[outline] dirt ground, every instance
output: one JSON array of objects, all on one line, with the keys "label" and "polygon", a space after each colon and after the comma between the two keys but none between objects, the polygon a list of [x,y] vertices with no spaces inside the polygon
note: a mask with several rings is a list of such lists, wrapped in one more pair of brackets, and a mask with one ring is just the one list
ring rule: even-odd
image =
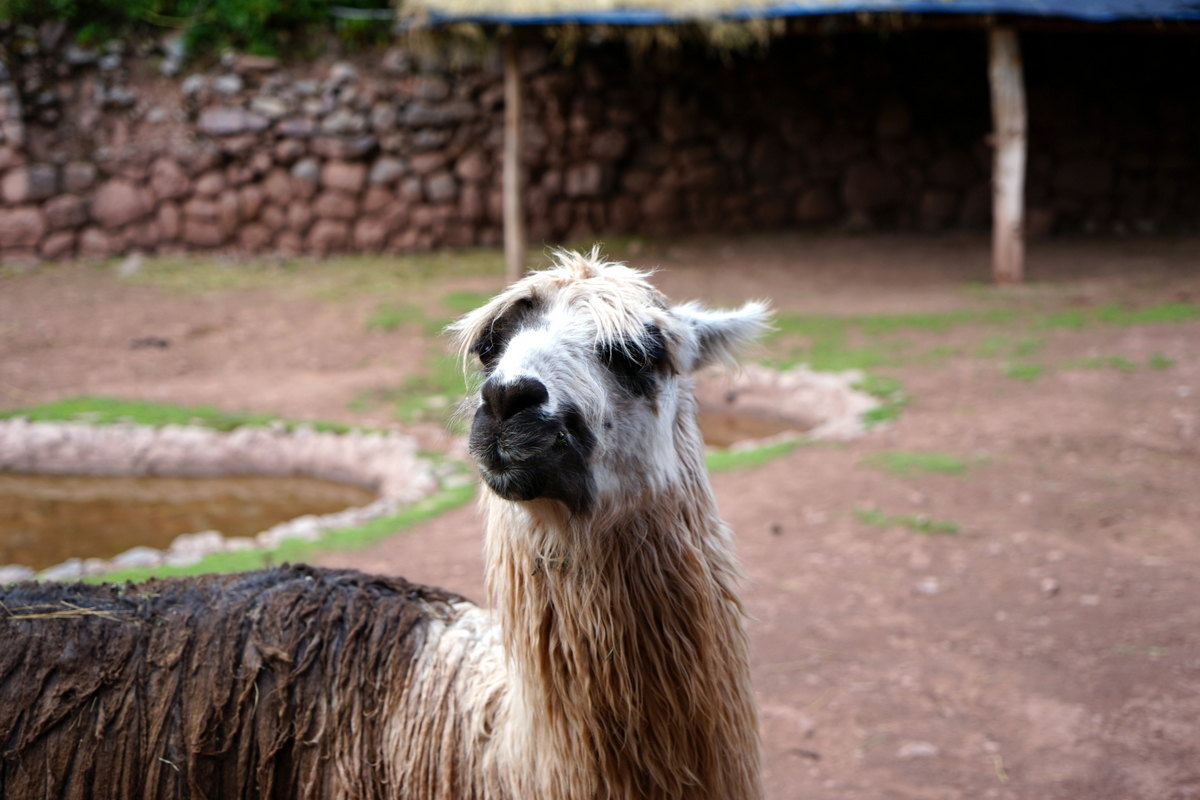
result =
[{"label": "dirt ground", "polygon": [[[758,468],[713,476],[722,512],[736,532],[747,575],[745,595],[762,718],[768,795],[772,800],[853,798],[1176,799],[1200,797],[1200,320],[1128,319],[1123,323],[1036,325],[1051,315],[1090,314],[1108,305],[1134,309],[1200,303],[1200,242],[1193,240],[1054,241],[1030,246],[1029,285],[1008,289],[986,288],[987,242],[982,238],[787,237],[628,245],[630,262],[662,268],[656,282],[672,297],[721,303],[766,296],[782,311],[839,315],[1008,311],[1027,321],[993,327],[981,322],[907,332],[904,353],[874,371],[899,380],[910,400],[898,419],[849,444],[808,445]],[[179,290],[147,280],[120,281],[112,270],[64,266],[0,278],[0,407],[12,407],[78,394],[105,394],[373,424],[389,423],[389,410],[354,401],[399,381],[418,364],[424,347],[400,330],[385,334],[364,325],[380,297],[356,293],[333,299],[293,290],[305,275],[222,291]],[[464,507],[360,553],[329,553],[324,563],[394,573],[482,598],[479,519]],[[871,460],[895,452],[952,454],[967,463],[961,474],[888,471]],[[899,521],[928,518],[957,525],[955,535],[928,535]],[[484,276],[456,283],[480,291],[500,285]],[[426,427],[421,435],[436,446],[451,446],[450,437]],[[165,339],[169,346],[133,346],[147,337]],[[1010,368],[1037,363],[1040,375]]]}]

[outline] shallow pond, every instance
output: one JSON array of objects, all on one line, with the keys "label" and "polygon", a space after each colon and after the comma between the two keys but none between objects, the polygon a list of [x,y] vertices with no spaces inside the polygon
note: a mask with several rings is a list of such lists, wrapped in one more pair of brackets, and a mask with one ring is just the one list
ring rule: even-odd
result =
[{"label": "shallow pond", "polygon": [[729,447],[738,443],[772,437],[789,432],[800,433],[808,427],[780,415],[756,414],[739,411],[725,412],[711,409],[702,411],[697,419],[705,444],[711,447]]},{"label": "shallow pond", "polygon": [[213,529],[231,536],[251,536],[278,523],[307,514],[325,514],[368,503],[376,496],[363,488],[305,477],[270,477],[170,478],[63,476],[0,474],[0,564],[22,564],[39,570],[70,558],[109,558],[139,544],[165,549],[178,534]]}]

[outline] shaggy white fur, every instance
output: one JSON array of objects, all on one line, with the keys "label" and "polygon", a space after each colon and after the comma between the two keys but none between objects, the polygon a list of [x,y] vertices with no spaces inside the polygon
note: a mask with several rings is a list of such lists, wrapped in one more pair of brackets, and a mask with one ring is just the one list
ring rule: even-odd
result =
[{"label": "shaggy white fur", "polygon": [[[728,361],[766,326],[765,307],[755,302],[735,311],[709,311],[693,303],[671,307],[640,271],[601,261],[595,251],[587,255],[558,252],[556,266],[521,280],[453,327],[464,358],[505,325],[500,353],[490,353],[489,379],[509,384],[532,378],[546,387],[545,416],[552,417],[568,405],[579,410],[596,440],[587,466],[596,501],[586,514],[576,515],[555,499],[510,500],[485,489],[487,583],[500,631],[503,661],[451,657],[450,661],[476,684],[456,704],[488,709],[485,718],[460,726],[458,752],[483,774],[482,796],[566,798],[701,798],[747,800],[761,796],[757,726],[736,584],[740,575],[729,531],[719,519],[703,464],[703,445],[695,420],[691,372],[717,361]],[[616,393],[600,352],[616,348],[632,358],[647,358],[655,344],[648,331],[655,331],[666,344],[652,397]],[[492,647],[484,626],[476,629],[473,647]]]}]

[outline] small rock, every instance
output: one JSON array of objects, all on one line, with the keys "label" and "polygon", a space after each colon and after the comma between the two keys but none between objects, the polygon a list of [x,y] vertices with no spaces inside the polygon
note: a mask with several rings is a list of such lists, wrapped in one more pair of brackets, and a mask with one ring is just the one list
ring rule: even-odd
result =
[{"label": "small rock", "polygon": [[204,555],[222,551],[224,547],[224,536],[217,530],[206,530],[201,532],[181,534],[174,539],[169,548],[169,554],[193,554]]},{"label": "small rock", "polygon": [[63,53],[63,57],[67,64],[73,67],[89,66],[95,64],[99,59],[99,53],[95,50],[91,48],[86,48],[73,44],[67,47]]},{"label": "small rock", "polygon": [[227,184],[225,175],[222,171],[212,170],[201,175],[196,181],[195,190],[196,195],[200,197],[214,197],[220,194],[225,189]]},{"label": "small rock", "polygon": [[942,591],[942,587],[938,578],[931,576],[919,580],[914,586],[914,590],[919,594],[929,596],[933,596],[938,594]]},{"label": "small rock", "polygon": [[165,56],[160,64],[160,71],[164,76],[173,77],[178,74],[187,54],[187,38],[183,31],[169,33],[161,40],[160,45]]},{"label": "small rock", "polygon": [[459,158],[455,166],[455,173],[464,180],[471,183],[478,183],[487,178],[492,172],[491,165],[483,154],[478,151],[470,151]]},{"label": "small rock", "polygon": [[322,136],[313,140],[312,145],[313,152],[321,156],[334,159],[349,160],[361,158],[369,154],[378,147],[378,142],[375,137],[368,135],[346,137],[340,136]]},{"label": "small rock", "polygon": [[163,553],[157,549],[145,546],[135,546],[112,558],[111,563],[114,567],[123,569],[132,568],[152,567],[160,565],[163,561]]},{"label": "small rock", "polygon": [[276,120],[285,116],[289,111],[289,106],[285,101],[277,97],[265,95],[259,95],[252,99],[250,106],[251,110],[272,120]]},{"label": "small rock", "polygon": [[[337,219],[320,219],[312,228],[307,238],[307,246],[314,253],[323,255],[333,251],[343,249],[348,245],[350,237],[350,231],[347,223]],[[310,537],[303,533],[298,533],[287,538],[316,538],[319,534],[319,529]],[[292,522],[299,523],[299,519]]]},{"label": "small rock", "polygon": [[107,228],[117,228],[141,218],[151,211],[151,204],[146,201],[144,192],[127,180],[114,178],[96,190],[96,195],[91,202],[91,216]]},{"label": "small rock", "polygon": [[388,185],[393,183],[405,174],[406,168],[404,162],[396,158],[385,156],[380,158],[372,165],[368,178],[369,183],[373,185]]},{"label": "small rock", "polygon": [[185,217],[182,234],[182,238],[186,243],[202,247],[215,247],[221,245],[225,240],[225,234],[221,224],[208,220],[190,217]]},{"label": "small rock", "polygon": [[359,76],[358,70],[354,65],[347,62],[336,62],[330,69],[328,76],[328,83],[336,86],[344,83],[357,81]]},{"label": "small rock", "polygon": [[0,566],[0,585],[10,584],[32,579],[35,573],[31,568],[20,565],[9,565],[5,566]]},{"label": "small rock", "polygon": [[1057,595],[1061,589],[1061,585],[1056,579],[1049,577],[1043,577],[1039,583],[1039,587],[1042,594],[1047,597],[1052,597]]},{"label": "small rock", "polygon": [[313,209],[318,217],[327,219],[352,220],[358,215],[358,206],[353,196],[335,191],[327,191],[320,194],[314,202]]},{"label": "small rock", "polygon": [[418,154],[411,159],[410,164],[413,171],[418,175],[425,176],[433,173],[441,169],[446,163],[446,158],[441,152],[428,152]]},{"label": "small rock", "polygon": [[241,551],[253,549],[257,547],[258,543],[256,539],[248,537],[230,537],[225,540],[225,547],[227,551]]},{"label": "small rock", "polygon": [[0,209],[0,240],[6,248],[36,247],[48,228],[45,216],[41,210],[35,207],[20,207],[9,209]]},{"label": "small rock", "polygon": [[251,223],[241,227],[238,232],[238,243],[245,250],[251,252],[259,252],[266,248],[272,240],[271,230],[261,223]]},{"label": "small rock", "polygon": [[913,741],[902,744],[898,749],[896,754],[897,758],[905,760],[921,758],[937,757],[940,753],[940,749],[935,745],[931,743],[922,741]]},{"label": "small rock", "polygon": [[132,90],[122,86],[112,86],[105,91],[103,102],[104,107],[112,109],[121,109],[133,107],[137,102],[137,97]]},{"label": "small rock", "polygon": [[58,190],[58,172],[51,164],[30,164],[16,167],[8,171],[0,182],[0,195],[6,204],[13,205],[39,201],[53,196]]},{"label": "small rock", "polygon": [[168,552],[164,558],[164,563],[170,566],[191,566],[199,562],[203,556],[199,553],[186,553]]},{"label": "small rock", "polygon": [[396,47],[392,47],[385,52],[380,61],[380,65],[385,73],[394,77],[400,77],[408,74],[412,68],[412,63],[406,50]]},{"label": "small rock", "polygon": [[193,74],[184,79],[181,85],[181,91],[184,95],[189,97],[197,95],[209,88],[209,81],[206,76],[198,74]]},{"label": "small rock", "polygon": [[225,74],[214,79],[212,83],[213,89],[220,94],[229,97],[236,95],[243,91],[244,87],[244,82],[241,77],[235,74]]},{"label": "small rock", "polygon": [[343,109],[339,109],[321,120],[320,128],[324,133],[336,135],[354,135],[364,133],[368,127],[367,118],[363,115]]},{"label": "small rock", "polygon": [[78,193],[87,190],[95,183],[97,172],[95,165],[89,162],[76,161],[68,163],[63,170],[63,179],[64,189],[68,192]]},{"label": "small rock", "polygon": [[458,192],[458,182],[450,172],[442,171],[431,176],[426,180],[425,187],[426,196],[432,203],[446,203],[456,199]]},{"label": "small rock", "polygon": [[[125,279],[129,278],[138,273],[142,268],[144,264],[144,257],[139,253],[133,253],[122,260],[117,269],[118,277]],[[162,347],[168,346],[169,342],[160,345],[156,343],[155,346]],[[167,340],[156,339],[156,342],[164,342]],[[135,347],[140,345],[135,343]]]},{"label": "small rock", "polygon": [[438,102],[446,99],[450,93],[450,84],[443,78],[433,75],[426,75],[418,78],[414,81],[412,89],[413,95],[425,101]]},{"label": "small rock", "polygon": [[64,230],[52,233],[42,240],[39,253],[44,259],[55,260],[68,257],[74,252],[77,238],[75,231]]},{"label": "small rock", "polygon": [[192,186],[187,173],[179,163],[172,159],[165,157],[160,157],[153,162],[150,171],[150,183],[158,200],[167,200],[183,197],[190,193]]},{"label": "small rock", "polygon": [[79,239],[79,251],[82,256],[88,257],[105,258],[113,254],[114,244],[110,236],[99,228],[89,227],[82,232]]},{"label": "small rock", "polygon": [[213,107],[206,109],[201,113],[197,123],[199,130],[207,135],[221,137],[249,133],[259,133],[267,128],[270,122],[265,116],[245,109],[230,107]]},{"label": "small rock", "polygon": [[323,166],[320,175],[320,183],[324,187],[349,193],[356,194],[364,188],[367,178],[367,169],[365,164],[336,161],[330,161]]},{"label": "small rock", "polygon": [[78,558],[72,558],[41,571],[37,576],[39,580],[48,581],[66,581],[80,578],[86,573],[83,561]]},{"label": "small rock", "polygon": [[295,138],[311,138],[317,131],[317,124],[314,120],[304,117],[291,117],[278,122],[277,129],[280,135],[284,137]]},{"label": "small rock", "polygon": [[391,103],[381,102],[375,104],[372,108],[370,114],[370,123],[372,130],[381,133],[385,133],[389,132],[395,128],[397,121],[397,111]]}]

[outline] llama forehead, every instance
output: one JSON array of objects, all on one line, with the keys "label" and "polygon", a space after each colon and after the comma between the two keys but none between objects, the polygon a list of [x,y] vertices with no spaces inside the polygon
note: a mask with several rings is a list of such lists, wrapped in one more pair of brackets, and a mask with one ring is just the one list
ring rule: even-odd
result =
[{"label": "llama forehead", "polygon": [[499,333],[506,337],[505,345],[521,331],[536,329],[543,338],[566,344],[580,344],[592,347],[638,348],[647,335],[648,326],[666,332],[679,325],[668,308],[665,296],[649,283],[647,273],[623,265],[593,261],[589,255],[565,254],[560,265],[530,275],[514,284],[483,307],[469,315],[454,327],[462,353],[466,356],[486,336]]}]

